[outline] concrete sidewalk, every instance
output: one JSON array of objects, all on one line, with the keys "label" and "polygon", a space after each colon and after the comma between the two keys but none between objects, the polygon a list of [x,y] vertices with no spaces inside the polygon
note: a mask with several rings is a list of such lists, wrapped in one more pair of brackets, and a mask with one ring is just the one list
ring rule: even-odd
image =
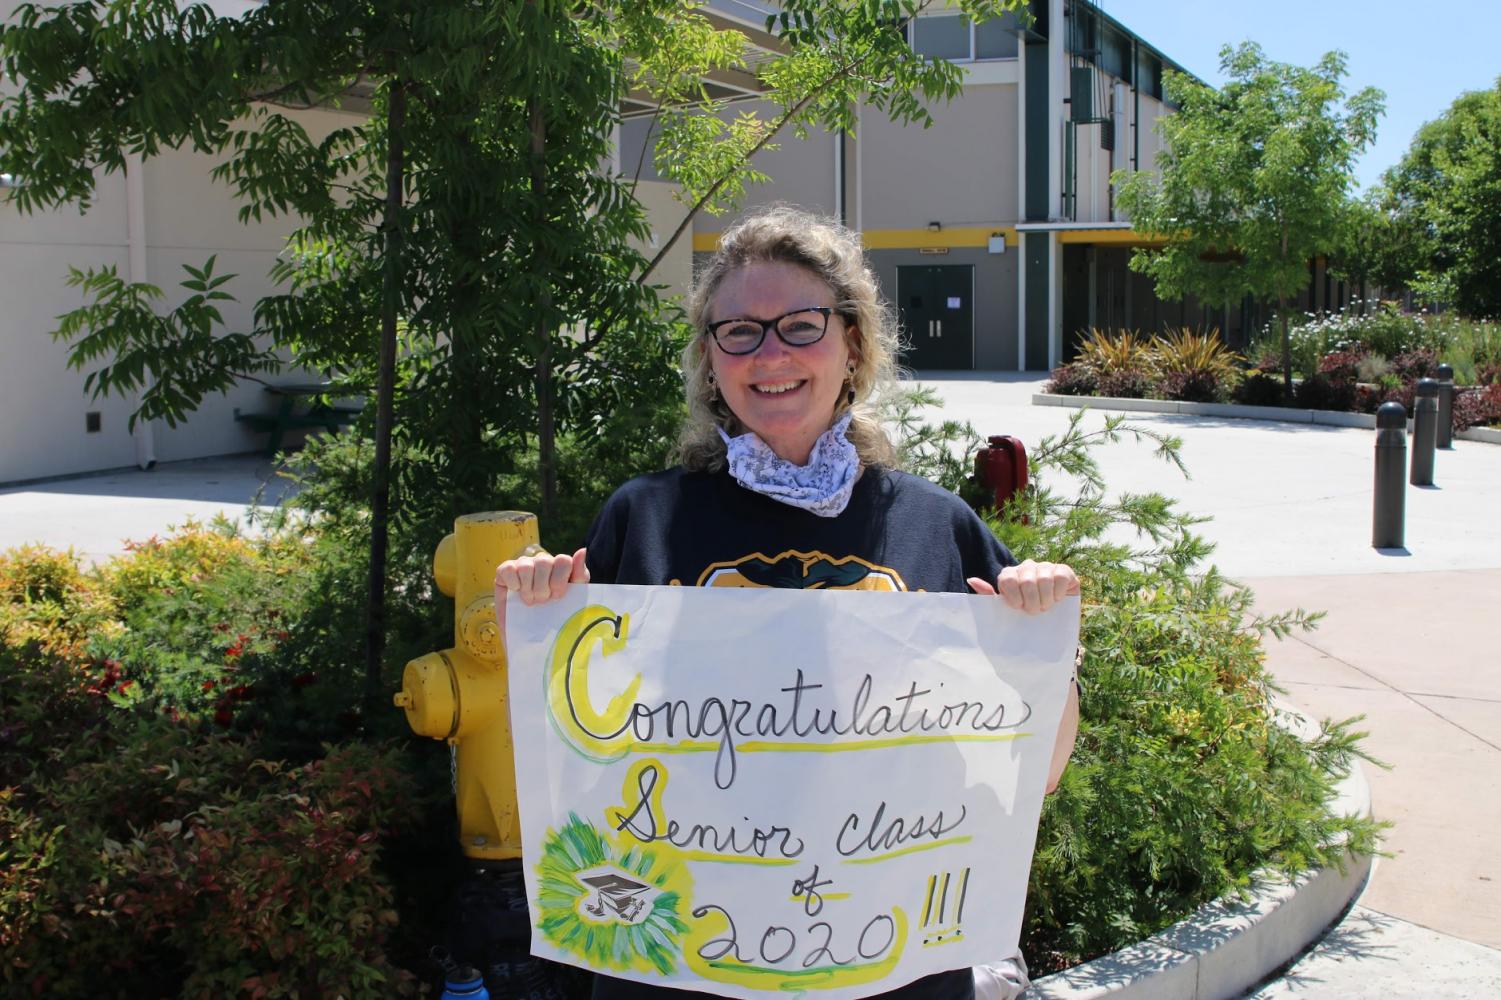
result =
[{"label": "concrete sidewalk", "polygon": [[35,541],[60,549],[72,548],[88,563],[98,562],[123,552],[125,540],[142,540],[193,519],[206,523],[219,515],[241,524],[255,501],[273,507],[293,491],[290,481],[277,475],[275,465],[259,453],[161,464],[148,471],[127,469],[0,489],[0,551]]},{"label": "concrete sidewalk", "polygon": [[1501,819],[1501,664],[1495,615],[1501,607],[1501,569],[1373,575],[1247,578],[1261,611],[1272,612],[1298,607],[1329,612],[1317,630],[1267,644],[1267,663],[1290,700],[1317,719],[1364,715],[1365,749],[1392,768],[1366,767],[1375,816],[1393,823],[1383,846],[1393,857],[1379,859],[1358,909],[1279,981],[1253,996],[1325,998],[1410,996],[1472,998],[1501,996],[1501,861],[1497,848]]}]

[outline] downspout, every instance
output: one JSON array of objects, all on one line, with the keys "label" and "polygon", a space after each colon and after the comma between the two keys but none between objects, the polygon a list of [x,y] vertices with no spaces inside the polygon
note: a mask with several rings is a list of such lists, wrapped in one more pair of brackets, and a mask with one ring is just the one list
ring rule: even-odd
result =
[{"label": "downspout", "polygon": [[1139,171],[1139,132],[1140,98],[1139,78],[1140,74],[1139,47],[1139,40],[1133,36],[1132,41],[1132,68],[1131,72],[1133,103],[1131,126],[1132,136],[1132,172]]},{"label": "downspout", "polygon": [[847,131],[841,127],[834,134],[834,208],[841,225],[848,226],[845,176]]},{"label": "downspout", "polygon": [[[125,172],[128,255],[128,280],[132,283],[148,282],[146,247],[144,169],[142,158],[138,153],[130,152],[125,155]],[[154,420],[139,419],[132,433],[137,466],[143,470],[151,469],[156,463],[154,432]],[[149,383],[135,398],[135,405],[139,408],[143,394],[151,387]]]}]

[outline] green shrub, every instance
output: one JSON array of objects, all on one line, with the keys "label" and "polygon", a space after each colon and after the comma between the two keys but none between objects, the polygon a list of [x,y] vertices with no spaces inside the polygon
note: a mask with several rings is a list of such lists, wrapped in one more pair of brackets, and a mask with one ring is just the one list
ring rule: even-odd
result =
[{"label": "green shrub", "polygon": [[74,552],[59,552],[40,545],[26,545],[0,554],[0,645],[20,648],[31,643],[47,652],[67,657],[80,657],[90,637],[119,630],[117,602],[96,576],[84,573]]},{"label": "green shrub", "polygon": [[[1393,359],[1416,352],[1427,352],[1453,367],[1457,384],[1478,384],[1480,373],[1489,366],[1501,366],[1501,323],[1469,319],[1450,313],[1403,313],[1393,303],[1381,303],[1361,313],[1358,304],[1340,313],[1319,315],[1309,314],[1294,323],[1289,330],[1295,373],[1304,377],[1317,372],[1319,359],[1333,352],[1351,350],[1383,359]],[[1262,359],[1257,367],[1270,368],[1280,367],[1280,329],[1273,323],[1254,336],[1249,355]],[[1362,381],[1376,380],[1362,372]]]},{"label": "green shrub", "polygon": [[1221,339],[1217,329],[1202,334],[1187,328],[1180,328],[1157,338],[1154,342],[1157,369],[1164,372],[1206,373],[1227,384],[1238,376],[1240,364],[1244,359],[1226,346]]},{"label": "green shrub", "polygon": [[1119,331],[1113,334],[1093,328],[1079,343],[1075,363],[1084,366],[1101,378],[1125,372],[1139,372],[1150,373],[1156,371],[1157,357],[1153,340],[1135,331]]},{"label": "green shrub", "polygon": [[[1307,741],[1275,725],[1261,646],[1262,636],[1310,625],[1315,617],[1300,612],[1266,619],[1252,615],[1250,592],[1230,585],[1204,564],[1210,547],[1191,530],[1196,522],[1161,495],[1107,496],[1093,453],[1095,446],[1129,435],[1157,446],[1158,454],[1178,465],[1177,441],[1113,416],[1099,431],[1085,433],[1080,412],[1064,435],[1046,439],[1032,452],[1032,484],[997,530],[1020,556],[1073,564],[1083,580],[1083,695],[1080,740],[1057,792],[1046,800],[1029,889],[1023,949],[1035,971],[1047,972],[1112,950],[1156,932],[1212,898],[1249,887],[1260,869],[1291,873],[1343,861],[1345,850],[1375,851],[1379,826],[1365,819],[1330,814],[1335,784],[1361,754],[1351,720],[1325,724],[1319,737]],[[1119,542],[1121,526],[1135,530],[1136,544]],[[1053,480],[1078,484],[1068,491],[1054,490]]]}]

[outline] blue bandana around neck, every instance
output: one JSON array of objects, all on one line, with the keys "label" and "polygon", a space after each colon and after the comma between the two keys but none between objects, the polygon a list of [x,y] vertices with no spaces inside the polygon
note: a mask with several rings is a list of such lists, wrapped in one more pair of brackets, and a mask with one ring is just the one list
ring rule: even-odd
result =
[{"label": "blue bandana around neck", "polygon": [[858,452],[846,435],[853,413],[847,411],[815,441],[807,465],[799,466],[778,456],[753,431],[732,438],[721,428],[717,429],[727,448],[727,460],[729,473],[744,487],[782,503],[801,508],[821,517],[837,517],[848,504],[860,467]]}]

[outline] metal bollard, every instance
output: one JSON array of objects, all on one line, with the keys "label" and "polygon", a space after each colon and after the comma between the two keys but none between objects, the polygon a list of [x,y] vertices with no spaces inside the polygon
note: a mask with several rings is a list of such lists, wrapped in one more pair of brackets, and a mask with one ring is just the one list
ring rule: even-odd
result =
[{"label": "metal bollard", "polygon": [[1452,449],[1453,427],[1454,372],[1451,365],[1442,364],[1437,367],[1438,387],[1438,407],[1436,441],[1436,447],[1440,449]]},{"label": "metal bollard", "polygon": [[1405,485],[1403,475],[1406,464],[1406,419],[1404,406],[1396,402],[1386,402],[1379,407],[1376,415],[1377,431],[1375,446],[1375,465],[1372,546],[1376,548],[1400,548],[1404,547]]},{"label": "metal bollard", "polygon": [[1423,378],[1417,383],[1414,410],[1414,418],[1410,481],[1411,485],[1426,486],[1433,485],[1438,408],[1437,403],[1438,383],[1430,378]]}]

